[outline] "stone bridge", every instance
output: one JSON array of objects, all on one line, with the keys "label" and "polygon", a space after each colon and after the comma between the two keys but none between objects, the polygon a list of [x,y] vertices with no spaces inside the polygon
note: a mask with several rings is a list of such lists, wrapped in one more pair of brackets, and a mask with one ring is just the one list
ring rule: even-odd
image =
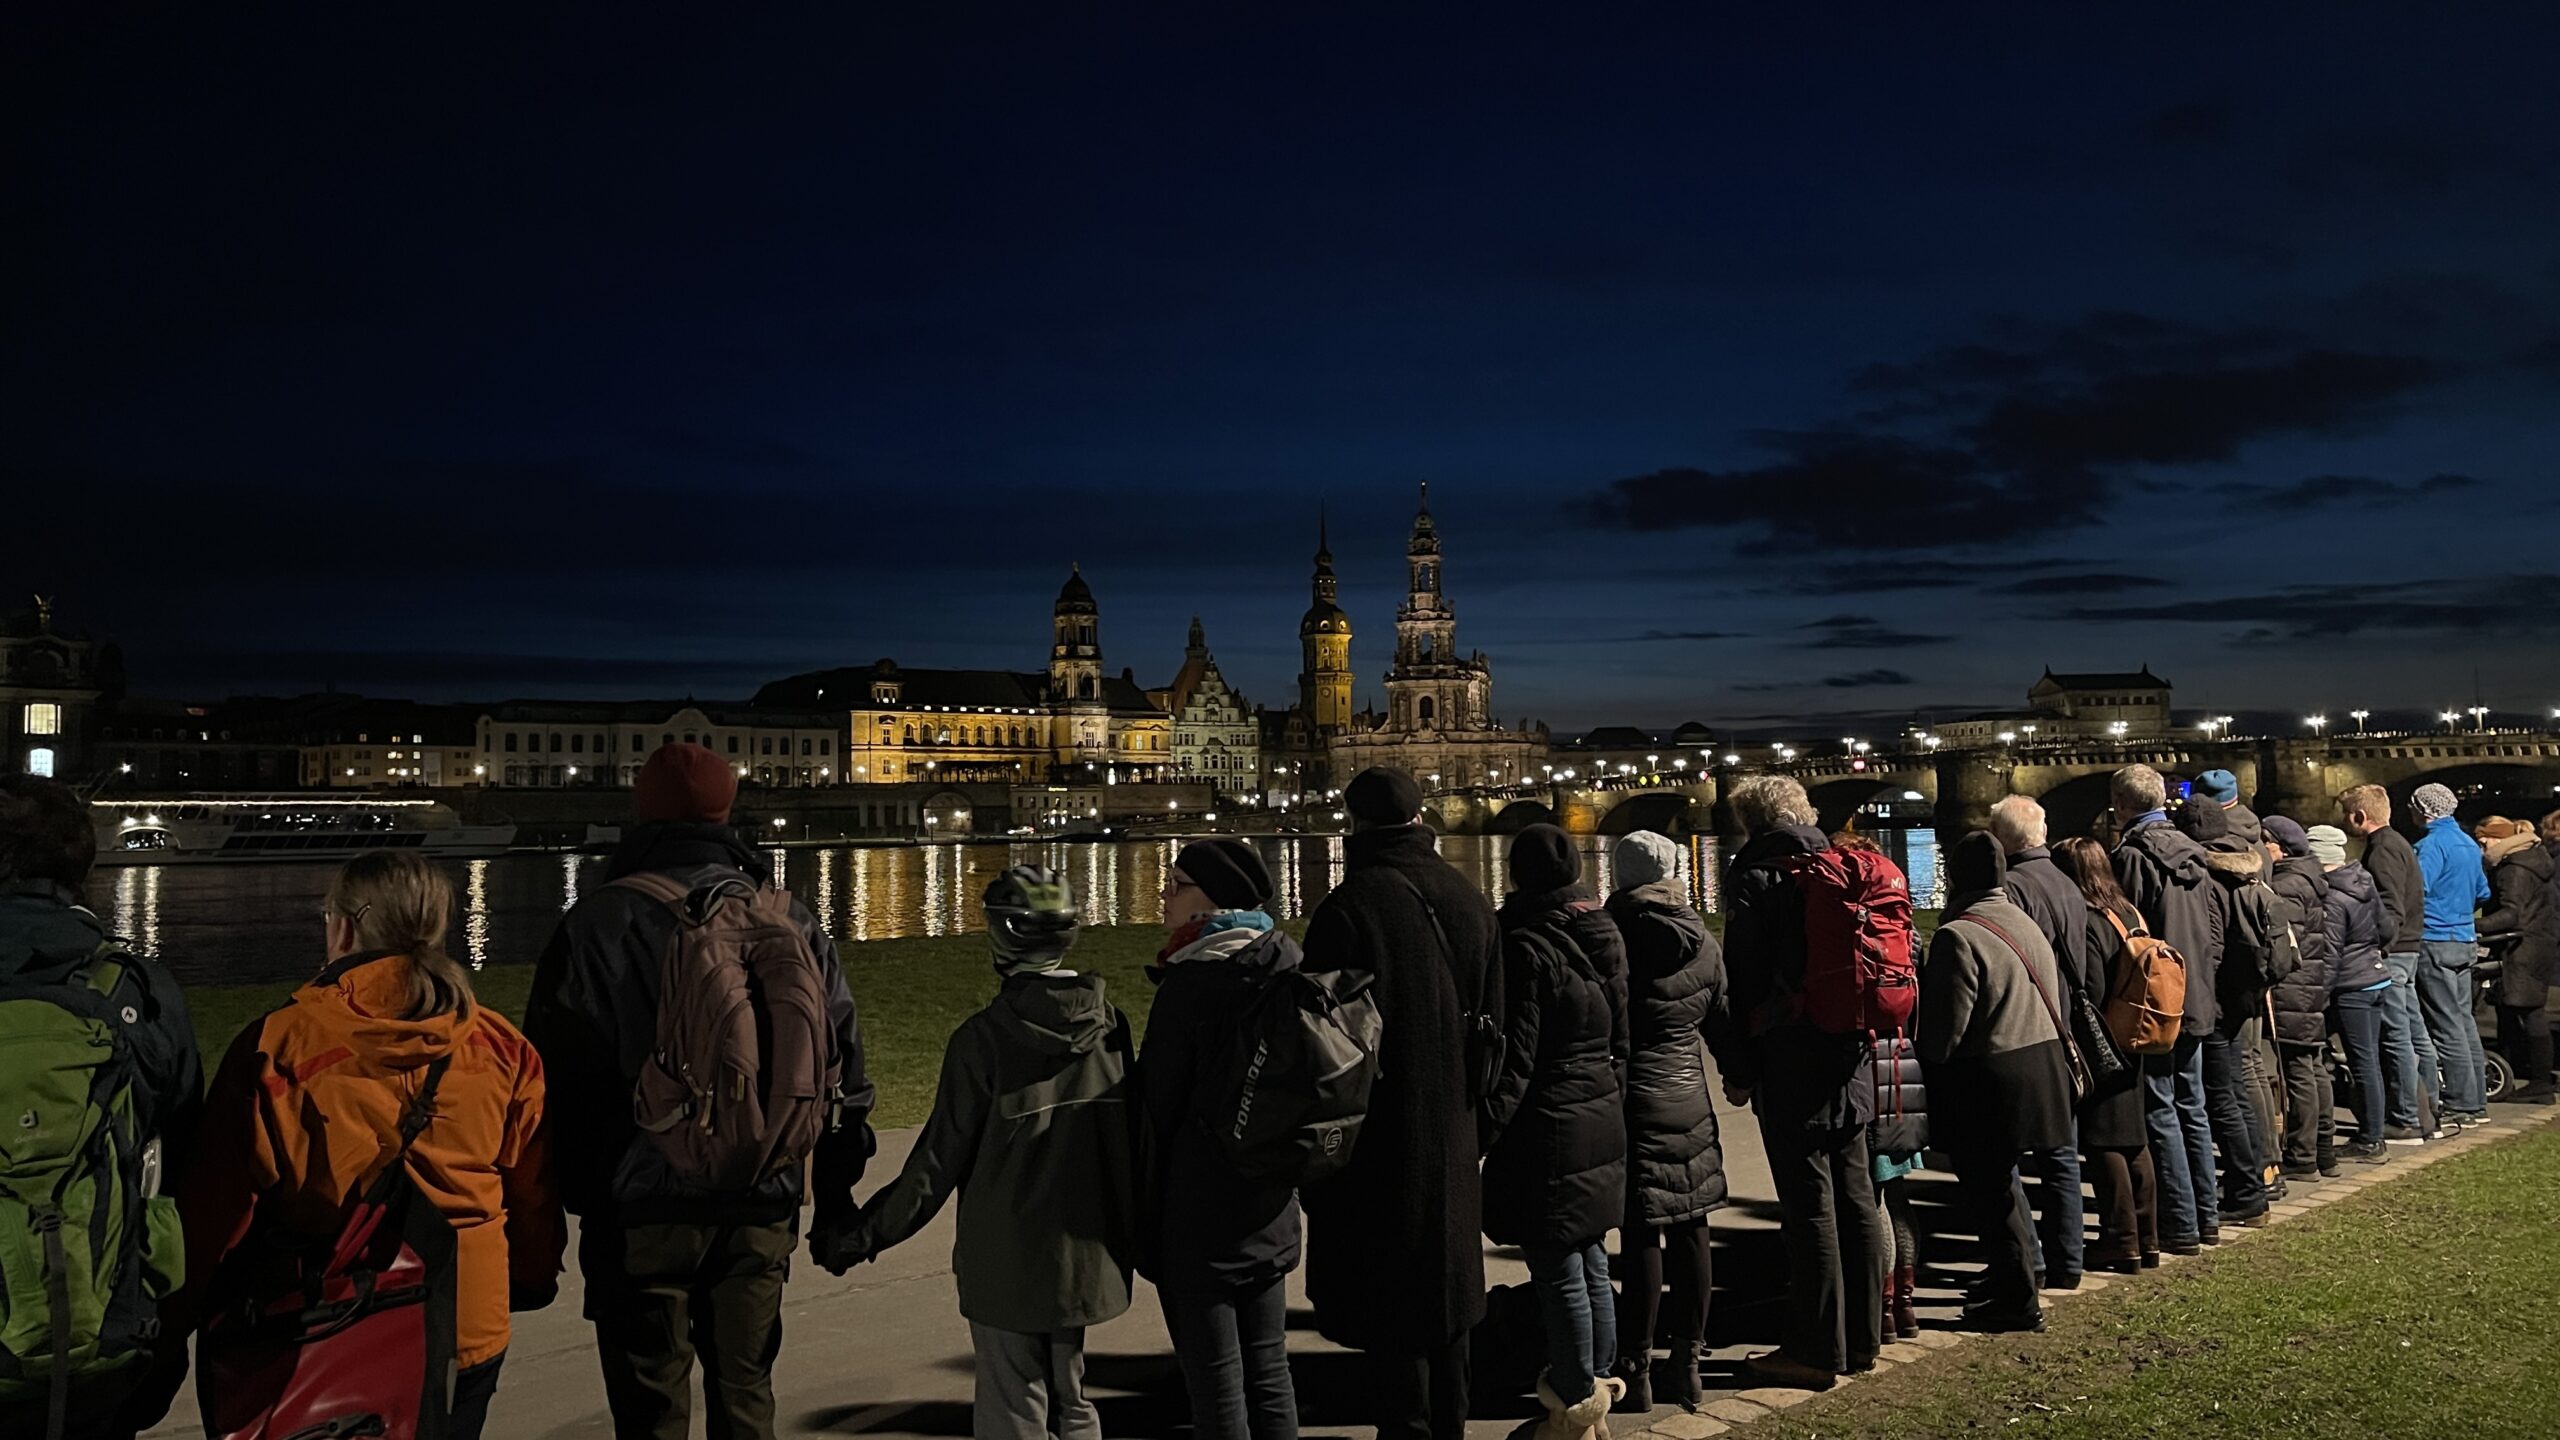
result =
[{"label": "stone bridge", "polygon": [[[2499,802],[2531,818],[2560,805],[2560,734],[2496,731],[2440,735],[2351,735],[2298,739],[2101,741],[1865,756],[1862,768],[1844,756],[1808,759],[1764,768],[1799,778],[1828,830],[1877,802],[1902,812],[1884,824],[1929,823],[1946,840],[1983,825],[1993,804],[2010,793],[2035,796],[2045,804],[2056,837],[2091,833],[2108,808],[2108,777],[2125,764],[2148,763],[2175,781],[2218,767],[2232,771],[2253,808],[2320,821],[2333,818],[2335,797],[2358,784],[2381,783],[2403,810],[2410,790],[2430,781],[2446,784],[2467,800],[2463,815]],[[1447,833],[1508,835],[1537,822],[1557,823],[1576,834],[1617,835],[1644,828],[1676,836],[1739,833],[1722,791],[1754,769],[1734,767],[1695,777],[1636,777],[1595,786],[1563,784],[1435,793],[1426,801],[1428,821]]]}]

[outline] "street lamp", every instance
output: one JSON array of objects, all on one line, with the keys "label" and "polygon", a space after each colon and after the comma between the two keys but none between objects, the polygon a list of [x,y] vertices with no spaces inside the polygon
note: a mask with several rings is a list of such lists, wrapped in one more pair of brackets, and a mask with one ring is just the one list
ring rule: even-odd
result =
[{"label": "street lamp", "polygon": [[2475,704],[2466,711],[2474,718],[2476,732],[2485,730],[2485,718],[2489,711],[2488,707]]},{"label": "street lamp", "polygon": [[2017,738],[2017,732],[2009,730],[1999,731],[1996,738],[2004,745],[2012,744]]},{"label": "street lamp", "polygon": [[1925,733],[1918,737],[1925,748],[1932,751],[1940,747],[1942,743],[1941,738],[1933,733]]},{"label": "street lamp", "polygon": [[2328,717],[2324,715],[2306,716],[2304,722],[2316,734],[2325,734],[2325,727],[2328,722]]},{"label": "street lamp", "polygon": [[2439,713],[2439,719],[2447,724],[2449,733],[2457,726],[2460,715],[2460,711],[2448,710]]},{"label": "street lamp", "polygon": [[1674,766],[1676,771],[1685,773],[1688,762],[1684,757],[1674,759]]},{"label": "street lamp", "polygon": [[2127,721],[2118,720],[2110,723],[2108,729],[2111,736],[2120,741],[2126,736],[2129,726]]},{"label": "street lamp", "polygon": [[2023,734],[2028,737],[2031,743],[2033,737],[2037,732],[2038,727],[2034,724],[2026,724],[2020,727]]},{"label": "street lamp", "polygon": [[1732,753],[1728,753],[1723,756],[1723,763],[1728,766],[1739,764],[1741,758],[1738,754]]},{"label": "street lamp", "polygon": [[[2368,709],[2356,709],[2349,712],[2350,716],[2356,723],[2357,732],[2361,734],[2365,732],[2365,724],[2371,713]],[[2555,715],[2560,715],[2560,711],[2555,711]]]},{"label": "street lamp", "polygon": [[1659,758],[1658,754],[1649,754],[1646,758],[1648,768],[1652,770],[1658,771],[1659,767]]}]

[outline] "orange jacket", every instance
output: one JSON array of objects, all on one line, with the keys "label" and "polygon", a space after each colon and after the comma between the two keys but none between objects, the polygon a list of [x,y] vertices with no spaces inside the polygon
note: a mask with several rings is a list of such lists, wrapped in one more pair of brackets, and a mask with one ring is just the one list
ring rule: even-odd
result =
[{"label": "orange jacket", "polygon": [[406,1160],[410,1176],[457,1231],[457,1361],[467,1367],[496,1357],[508,1347],[511,1292],[520,1308],[535,1308],[555,1293],[564,1242],[562,1212],[545,1179],[544,1080],[539,1055],[511,1023],[483,1006],[418,1022],[393,1018],[406,996],[406,959],[379,955],[336,964],[238,1037],[211,1083],[199,1153],[181,1198],[189,1270],[182,1315],[196,1316],[222,1259],[257,1227],[283,1226],[318,1238],[336,1235],[347,1199],[369,1185],[398,1144],[398,1123],[432,1060],[452,1055],[429,1123]]}]

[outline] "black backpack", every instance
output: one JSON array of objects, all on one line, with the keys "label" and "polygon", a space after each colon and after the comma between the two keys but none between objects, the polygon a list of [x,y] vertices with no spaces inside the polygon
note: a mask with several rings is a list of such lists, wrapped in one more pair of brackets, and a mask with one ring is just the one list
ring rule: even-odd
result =
[{"label": "black backpack", "polygon": [[1313,974],[1289,964],[1266,970],[1242,1012],[1237,1038],[1220,1065],[1203,1077],[1204,1122],[1228,1163],[1248,1179],[1297,1185],[1339,1172],[1353,1155],[1378,1071],[1382,1018],[1371,992],[1374,976],[1354,968]]}]

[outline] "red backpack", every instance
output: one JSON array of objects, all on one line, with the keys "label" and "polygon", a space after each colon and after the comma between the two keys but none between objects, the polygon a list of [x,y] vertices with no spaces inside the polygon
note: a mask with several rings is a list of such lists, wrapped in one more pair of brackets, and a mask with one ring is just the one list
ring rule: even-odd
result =
[{"label": "red backpack", "polygon": [[1906,878],[1890,860],[1876,851],[1832,848],[1791,858],[1786,864],[1804,899],[1805,967],[1798,1003],[1801,1017],[1819,1031],[1842,1035],[1889,1033],[1907,1027],[1915,1011],[1917,988],[1910,900]]}]

